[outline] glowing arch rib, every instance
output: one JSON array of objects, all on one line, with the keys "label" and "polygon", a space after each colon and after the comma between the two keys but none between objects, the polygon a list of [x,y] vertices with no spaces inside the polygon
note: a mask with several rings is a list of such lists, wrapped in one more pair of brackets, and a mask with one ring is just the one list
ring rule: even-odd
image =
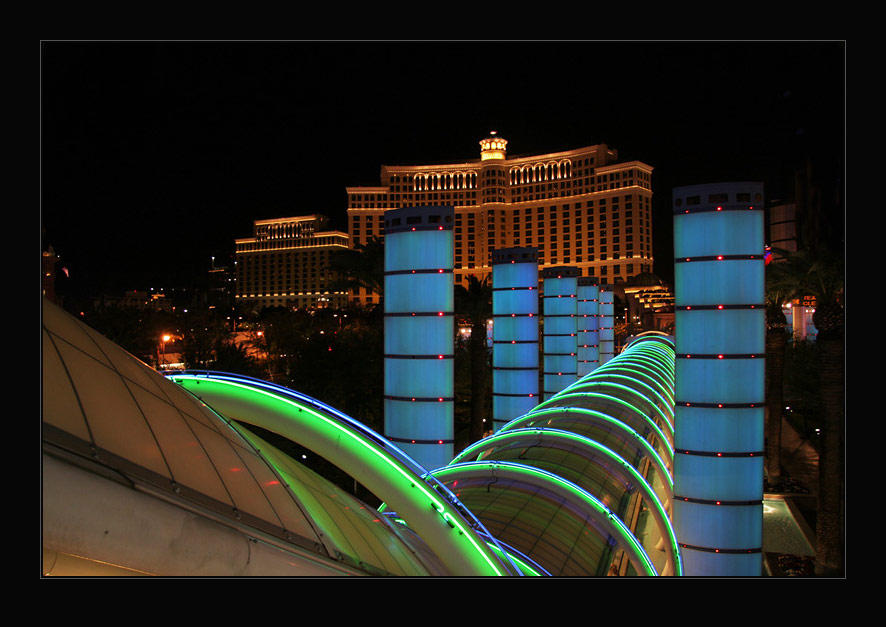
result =
[{"label": "glowing arch rib", "polygon": [[[423,539],[453,573],[477,575],[551,574],[563,565],[525,550],[492,513],[506,511],[518,525],[545,533],[542,521],[548,516],[558,516],[545,542],[563,547],[571,527],[595,534],[598,540],[574,540],[576,561],[584,566],[584,574],[599,574],[615,554],[604,546],[607,538],[626,556],[638,574],[659,574],[644,547],[620,516],[600,501],[617,502],[622,512],[629,502],[647,504],[667,557],[662,573],[682,575],[682,560],[668,512],[672,495],[674,350],[666,337],[637,338],[618,356],[526,414],[509,422],[496,434],[469,447],[446,467],[429,472],[384,438],[335,409],[295,391],[263,381],[222,373],[183,373],[169,376],[222,415],[267,429],[310,448],[354,476],[377,496]],[[525,456],[525,463],[496,458],[496,452],[512,447],[536,448],[541,457]],[[542,450],[566,450],[570,461],[558,464],[543,458]],[[490,499],[488,491],[497,481],[500,500]],[[575,474],[593,466],[596,479]],[[470,495],[470,503],[452,493],[457,490]],[[488,524],[495,526],[495,535],[487,531]],[[651,471],[655,482],[642,475]]]},{"label": "glowing arch rib", "polygon": [[466,462],[452,465],[433,471],[434,475],[448,485],[461,491],[478,488],[487,493],[498,482],[506,485],[501,490],[529,493],[534,498],[555,501],[559,507],[568,510],[577,521],[585,521],[586,529],[593,529],[602,544],[614,543],[614,548],[623,550],[639,575],[658,575],[649,556],[625,523],[594,496],[577,485],[557,475],[532,466],[507,462],[492,461],[488,462]]},{"label": "glowing arch rib", "polygon": [[296,442],[333,461],[346,472],[356,477],[371,491],[392,505],[413,530],[425,540],[453,574],[475,576],[521,574],[509,562],[501,562],[461,509],[435,486],[425,481],[399,456],[391,453],[378,436],[373,437],[349,420],[343,420],[340,412],[328,412],[317,402],[307,402],[305,396],[283,392],[281,388],[236,375],[215,375],[211,373],[181,373],[168,376],[219,413],[231,419],[255,425]]},{"label": "glowing arch rib", "polygon": [[[584,406],[594,407],[596,402],[606,399],[638,414],[647,419],[654,430],[664,441],[668,441],[672,447],[674,439],[673,425],[667,414],[657,405],[632,388],[609,382],[588,382],[579,389],[574,386],[562,391],[556,398],[549,399],[539,404],[538,409],[568,406]],[[652,409],[651,413],[657,416],[658,420],[644,409],[644,405]]]},{"label": "glowing arch rib", "polygon": [[[679,545],[668,515],[659,498],[646,480],[635,467],[609,448],[587,437],[558,429],[529,428],[508,430],[482,440],[467,448],[453,460],[452,465],[468,461],[488,461],[494,459],[501,461],[503,448],[519,451],[519,459],[538,468],[543,468],[546,463],[544,456],[532,453],[543,449],[567,451],[599,467],[622,484],[635,485],[649,504],[657,527],[662,537],[666,539],[666,547],[673,573],[680,574],[682,570]],[[589,485],[579,475],[573,482],[592,493]],[[554,468],[548,468],[550,472],[558,473]]]},{"label": "glowing arch rib", "polygon": [[655,405],[658,412],[662,412],[673,431],[674,418],[673,403],[668,403],[659,391],[639,379],[612,373],[604,373],[596,377],[591,374],[563,391],[570,393],[579,393],[589,391],[598,386],[604,386],[610,383],[616,384],[620,387],[630,388],[633,392],[647,402]]},{"label": "glowing arch rib", "polygon": [[593,439],[592,435],[598,437],[600,433],[605,433],[607,438],[617,441],[608,443],[608,447],[614,449],[624,459],[649,459],[654,469],[658,473],[661,483],[669,489],[673,490],[673,481],[669,470],[673,462],[672,457],[663,458],[650,442],[624,422],[598,411],[580,408],[556,408],[530,413],[509,423],[500,431],[528,428],[552,428],[581,434]]},{"label": "glowing arch rib", "polygon": [[658,395],[663,397],[669,409],[673,411],[674,400],[673,389],[668,387],[666,383],[659,377],[652,376],[647,372],[629,364],[613,360],[593,371],[574,385],[579,386],[584,382],[599,380],[605,380],[611,376],[624,376],[643,383],[657,391]]},{"label": "glowing arch rib", "polygon": [[[444,472],[434,471],[438,477],[455,477],[460,467],[476,463],[504,464],[519,460],[521,466],[544,472],[568,483],[568,476],[600,502],[600,497],[619,502],[619,512],[626,512],[628,495],[637,487],[652,513],[660,537],[658,549],[664,548],[668,556],[662,573],[680,575],[684,572],[680,550],[669,514],[673,494],[674,434],[674,403],[675,353],[672,338],[658,334],[634,337],[620,354],[544,402],[504,425],[498,433],[476,443],[454,459]],[[556,459],[552,451],[568,440],[583,453],[571,451]],[[488,503],[481,492],[468,504],[481,516]],[[532,524],[531,513],[514,512],[515,522],[524,516],[526,524]],[[617,493],[619,476],[625,488],[620,497]],[[501,465],[487,467],[486,472],[500,471]],[[594,472],[595,478],[580,476],[582,471]],[[588,463],[595,463],[597,470],[591,471]],[[643,476],[651,471],[652,481]],[[495,501],[486,495],[489,504]],[[611,510],[608,515],[618,518]]]}]

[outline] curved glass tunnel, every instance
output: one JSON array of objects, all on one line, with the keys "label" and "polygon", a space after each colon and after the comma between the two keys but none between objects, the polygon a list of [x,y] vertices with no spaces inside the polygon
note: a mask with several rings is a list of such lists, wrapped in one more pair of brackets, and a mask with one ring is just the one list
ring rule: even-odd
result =
[{"label": "curved glass tunnel", "polygon": [[[466,450],[449,464],[430,473],[392,442],[319,401],[271,383],[225,373],[189,372],[164,377],[58,308],[44,304],[44,340],[44,563],[48,574],[103,573],[186,575],[359,575],[576,576],[682,574],[680,556],[669,521],[673,448],[673,344],[666,336],[637,337],[622,354]],[[252,425],[293,440],[339,466],[386,503],[376,512],[248,429]]]},{"label": "curved glass tunnel", "polygon": [[498,540],[527,556],[552,575],[681,575],[683,571],[680,550],[671,521],[672,472],[674,456],[674,342],[669,336],[654,332],[634,337],[622,353],[505,426],[498,432],[466,448],[445,468],[432,471]]},{"label": "curved glass tunnel", "polygon": [[[224,576],[462,575],[477,576],[534,573],[528,560],[519,569],[510,555],[453,496],[396,446],[338,411],[314,399],[267,382],[224,373],[189,372],[163,376],[63,310],[43,300],[42,436],[43,440],[42,493],[43,574],[63,576],[99,575]],[[334,463],[398,509],[400,520],[382,515],[250,429],[253,425],[299,444]]]}]

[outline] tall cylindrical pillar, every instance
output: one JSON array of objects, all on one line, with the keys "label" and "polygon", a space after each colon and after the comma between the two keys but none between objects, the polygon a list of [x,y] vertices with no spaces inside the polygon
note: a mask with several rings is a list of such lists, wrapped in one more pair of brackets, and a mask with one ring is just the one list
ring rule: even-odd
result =
[{"label": "tall cylindrical pillar", "polygon": [[598,280],[594,277],[579,277],[577,283],[577,375],[580,379],[594,370],[600,365],[599,354],[599,334],[598,325],[599,303],[599,293]]},{"label": "tall cylindrical pillar", "polygon": [[577,328],[576,324],[577,302],[577,280],[579,273],[578,267],[563,266],[543,269],[542,273],[543,283],[543,394],[545,401],[577,380]]},{"label": "tall cylindrical pillar", "polygon": [[538,297],[538,257],[536,248],[508,248],[494,251],[492,255],[493,359],[493,428],[496,433],[506,423],[530,411],[539,402]]},{"label": "tall cylindrical pillar", "polygon": [[764,381],[765,336],[764,277],[764,220],[762,183],[704,184],[674,189],[675,306],[676,372],[675,412],[674,521],[687,576],[758,576],[762,574],[763,471],[765,386]]},{"label": "tall cylindrical pillar", "polygon": [[614,328],[614,295],[612,286],[602,284],[599,288],[599,315],[598,319],[599,323],[598,331],[599,337],[599,354],[600,366],[611,360],[615,355]]},{"label": "tall cylindrical pillar", "polygon": [[430,470],[444,466],[452,459],[454,438],[454,308],[452,207],[409,207],[385,212],[384,358],[385,378],[384,385],[385,435],[418,463]]}]

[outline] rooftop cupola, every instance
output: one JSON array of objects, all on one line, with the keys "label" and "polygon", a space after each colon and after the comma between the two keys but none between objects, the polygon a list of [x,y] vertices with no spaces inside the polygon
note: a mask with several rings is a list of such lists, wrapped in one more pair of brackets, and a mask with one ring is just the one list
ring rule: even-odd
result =
[{"label": "rooftop cupola", "polygon": [[506,147],[508,142],[503,138],[498,136],[496,131],[491,131],[488,137],[483,139],[479,142],[481,149],[481,160],[500,159],[505,159],[506,155]]}]

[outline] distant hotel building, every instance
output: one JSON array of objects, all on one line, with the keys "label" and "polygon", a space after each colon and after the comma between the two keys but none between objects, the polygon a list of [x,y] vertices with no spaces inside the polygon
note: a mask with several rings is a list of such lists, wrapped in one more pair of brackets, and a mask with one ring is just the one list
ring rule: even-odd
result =
[{"label": "distant hotel building", "polygon": [[250,302],[260,306],[286,306],[300,308],[341,307],[347,305],[347,294],[343,292],[329,292],[327,271],[329,256],[332,251],[348,248],[348,234],[338,231],[324,231],[325,217],[318,215],[305,216],[254,221],[253,237],[235,240],[235,299],[239,302]]},{"label": "distant hotel building", "polygon": [[[455,282],[464,284],[468,274],[481,278],[491,273],[492,250],[528,246],[538,248],[539,267],[567,265],[579,267],[581,276],[593,276],[607,284],[652,271],[651,178],[653,167],[638,161],[618,162],[617,151],[603,144],[553,153],[507,158],[507,140],[494,133],[480,141],[480,159],[441,165],[381,166],[381,186],[348,188],[348,230],[353,247],[384,234],[383,211],[407,206],[444,205],[455,207]],[[362,290],[352,296],[360,303],[378,303],[378,297]]]}]

